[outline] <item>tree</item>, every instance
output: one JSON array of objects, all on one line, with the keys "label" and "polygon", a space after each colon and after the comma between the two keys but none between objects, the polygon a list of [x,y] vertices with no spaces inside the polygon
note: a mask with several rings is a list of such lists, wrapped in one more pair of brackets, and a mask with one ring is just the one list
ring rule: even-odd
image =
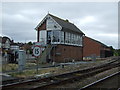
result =
[{"label": "tree", "polygon": [[31,41],[27,43],[29,45],[33,45],[33,43]]},{"label": "tree", "polygon": [[114,56],[120,56],[120,49],[114,49]]}]

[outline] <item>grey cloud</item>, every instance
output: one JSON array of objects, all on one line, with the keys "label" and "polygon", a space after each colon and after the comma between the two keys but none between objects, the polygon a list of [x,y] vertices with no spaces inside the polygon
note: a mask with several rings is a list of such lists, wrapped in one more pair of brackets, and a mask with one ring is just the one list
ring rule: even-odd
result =
[{"label": "grey cloud", "polygon": [[[32,3],[34,2],[27,3],[22,2],[24,3],[16,2],[18,3],[12,2],[8,3],[6,2],[2,4],[2,8],[3,12],[2,11],[3,18],[2,27],[3,25],[2,31],[3,29],[3,33],[9,36],[14,38],[17,41],[31,40],[36,41],[36,32],[34,29],[37,24],[43,19],[48,12],[48,11],[52,14],[64,19],[69,19],[69,21],[73,23],[77,26],[87,35],[96,39],[98,39],[108,45],[113,45],[116,49],[117,47],[117,40],[111,36],[111,39],[110,37],[100,36],[97,34],[117,34],[118,32],[117,19],[118,21],[117,12],[117,3],[104,3],[106,2],[100,3],[92,3],[94,2],[88,3],[83,3],[85,2],[77,3],[79,2],[72,3],[68,3],[70,2],[65,3],[45,2],[38,2]],[[88,23],[82,24],[80,24],[80,21],[87,16],[93,16],[96,20],[96,21]]]}]

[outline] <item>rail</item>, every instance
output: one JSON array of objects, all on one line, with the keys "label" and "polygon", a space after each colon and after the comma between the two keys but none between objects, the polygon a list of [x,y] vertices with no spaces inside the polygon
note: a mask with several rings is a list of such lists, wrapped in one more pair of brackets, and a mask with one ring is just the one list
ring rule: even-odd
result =
[{"label": "rail", "polygon": [[87,85],[80,89],[81,90],[85,90],[99,83],[103,81],[116,75],[120,74],[120,71],[117,72],[103,78],[96,81],[92,83]]},{"label": "rail", "polygon": [[[3,90],[6,90],[12,88],[13,90],[13,86],[15,89],[15,87],[18,88],[23,88],[23,89],[25,88],[27,90],[28,88],[28,90],[32,89],[45,88],[53,85],[57,85],[64,82],[64,83],[67,82],[72,81],[70,80],[76,79],[74,80],[81,79],[87,77],[92,76],[98,73],[102,72],[106,70],[108,70],[115,67],[119,67],[120,65],[120,64],[118,61],[119,60],[115,60],[106,64],[90,68],[82,70],[80,70],[72,72],[62,74],[58,75],[56,75],[49,77],[41,79],[35,80],[37,79],[33,80],[26,81],[19,83],[21,82],[19,82],[12,84],[5,85],[1,86],[3,87]],[[76,74],[80,74],[81,75],[76,75]],[[115,63],[117,62],[118,62],[119,63]]]}]

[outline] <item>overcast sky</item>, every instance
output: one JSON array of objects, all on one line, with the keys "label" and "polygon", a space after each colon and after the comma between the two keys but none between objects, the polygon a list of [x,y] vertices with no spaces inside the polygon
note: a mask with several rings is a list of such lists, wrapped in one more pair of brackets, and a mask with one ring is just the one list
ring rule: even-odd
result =
[{"label": "overcast sky", "polygon": [[2,5],[2,35],[4,35],[8,36],[12,39],[13,39],[17,42],[21,42],[36,41],[36,36],[37,38],[36,32],[34,29],[37,25],[45,16],[48,12],[63,19],[67,19],[71,22],[73,23],[81,30],[85,33],[85,35],[97,40],[98,40],[105,44],[109,46],[113,46],[114,48],[118,48],[118,3],[112,2],[95,2],[97,3],[89,2],[78,2],[72,3],[68,2],[58,3],[54,2],[46,3],[48,2],[42,3],[43,2],[38,2],[32,3],[34,2],[28,2],[24,3],[20,2],[12,3],[14,2],[7,3],[9,2],[3,2]]}]

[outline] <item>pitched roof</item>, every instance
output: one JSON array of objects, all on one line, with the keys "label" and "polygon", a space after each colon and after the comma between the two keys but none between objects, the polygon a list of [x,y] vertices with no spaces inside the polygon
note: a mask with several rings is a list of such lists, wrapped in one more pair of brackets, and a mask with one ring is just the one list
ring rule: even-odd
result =
[{"label": "pitched roof", "polygon": [[75,32],[79,33],[84,34],[81,30],[77,28],[74,24],[69,22],[68,20],[64,20],[55,16],[54,16],[50,14],[47,15],[50,15],[61,27],[62,25],[63,30],[67,29],[72,31]]},{"label": "pitched roof", "polygon": [[100,44],[105,47],[109,47],[108,46],[99,41],[96,40],[86,36],[85,37],[90,39]]},{"label": "pitched roof", "polygon": [[2,37],[2,43],[5,43],[7,39],[11,42],[10,38],[6,37]]}]

